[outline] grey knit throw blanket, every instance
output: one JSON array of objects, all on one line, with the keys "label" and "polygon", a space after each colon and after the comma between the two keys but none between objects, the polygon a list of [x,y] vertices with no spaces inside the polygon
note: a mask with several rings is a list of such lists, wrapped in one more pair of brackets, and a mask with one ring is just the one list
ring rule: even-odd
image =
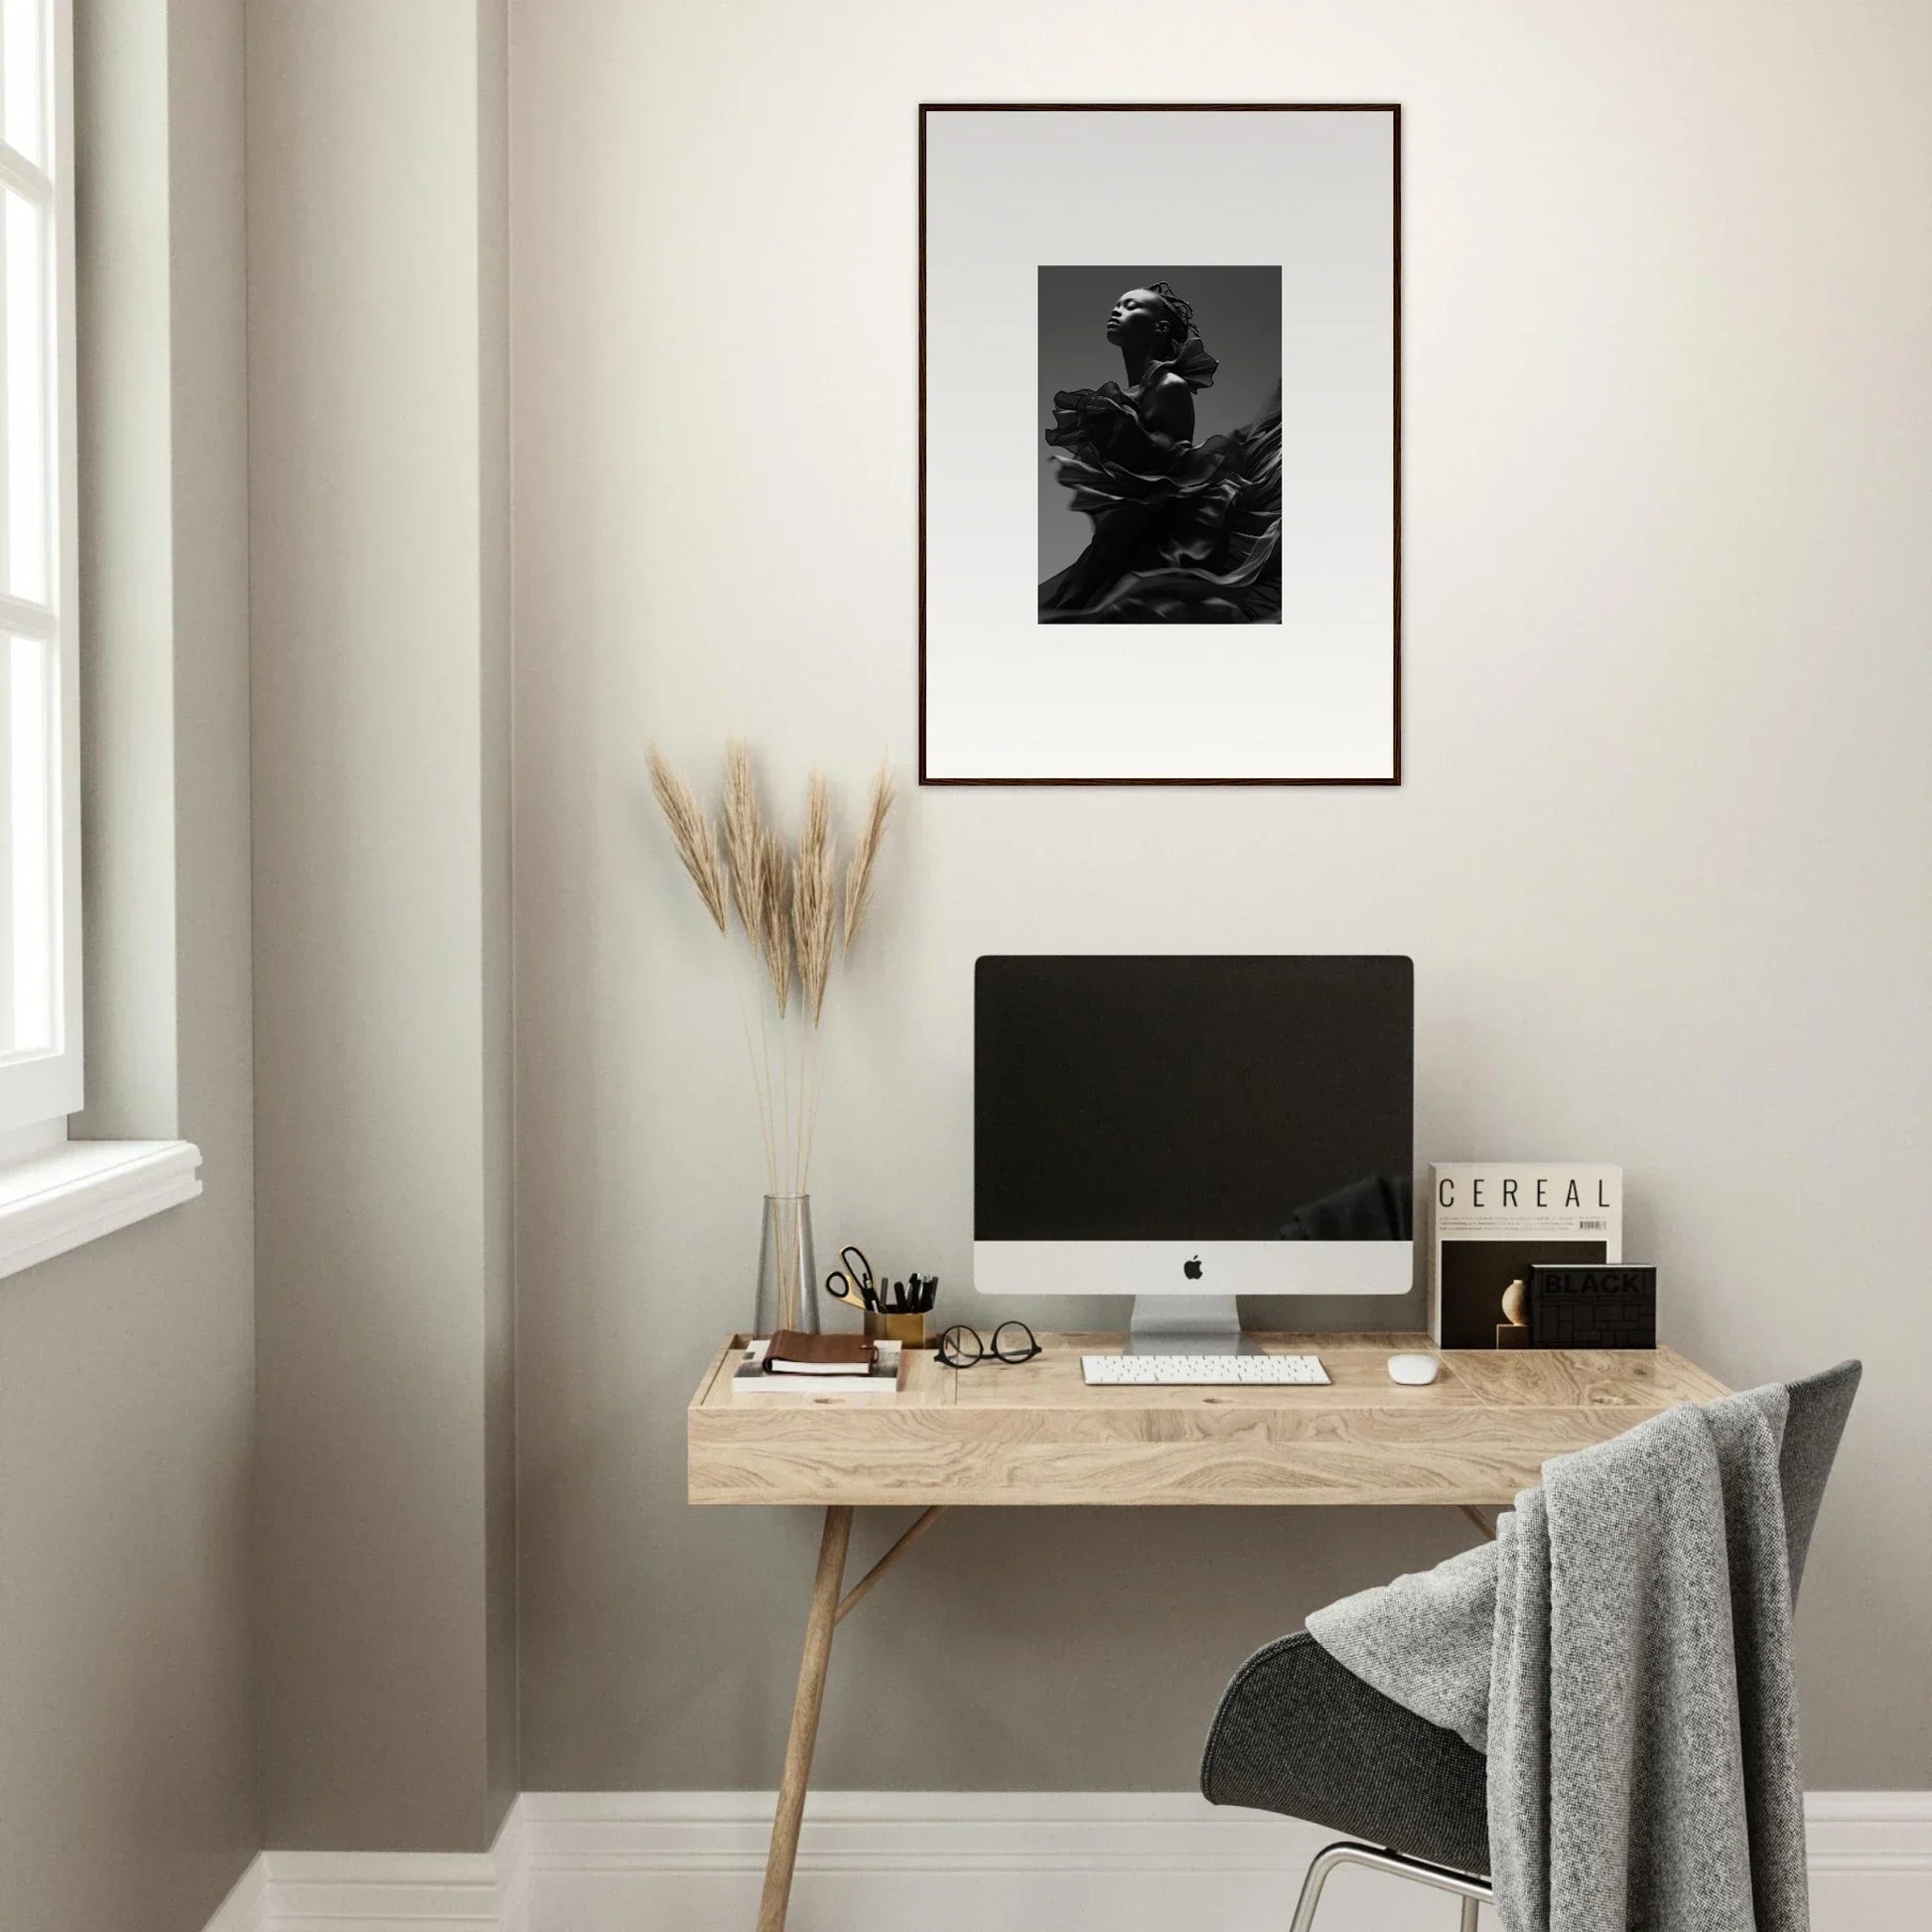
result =
[{"label": "grey knit throw blanket", "polygon": [[1524,1492],[1499,1522],[1497,1542],[1315,1611],[1307,1628],[1337,1661],[1397,1702],[1488,1753],[1487,1801],[1496,1902],[1505,1932],[1809,1932],[1804,1834],[1791,1645],[1791,1603],[1778,1458],[1788,1401],[1773,1386],[1699,1407],[1681,1406],[1606,1443],[1545,1463],[1543,1488]]}]

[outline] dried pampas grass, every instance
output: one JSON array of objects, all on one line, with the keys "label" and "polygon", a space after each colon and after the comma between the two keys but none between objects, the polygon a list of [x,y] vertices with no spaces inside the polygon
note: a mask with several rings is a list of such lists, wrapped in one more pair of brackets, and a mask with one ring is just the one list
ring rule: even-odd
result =
[{"label": "dried pampas grass", "polygon": [[[882,764],[871,785],[867,809],[845,869],[841,915],[839,842],[833,824],[830,788],[822,772],[811,773],[795,852],[763,814],[751,750],[741,739],[726,747],[723,795],[717,824],[653,746],[648,760],[651,785],[681,860],[718,931],[728,936],[733,906],[757,965],[753,995],[759,1007],[757,1041],[746,1014],[746,1039],[758,1085],[770,1192],[777,1194],[804,1192],[821,1084],[817,1042],[835,961],[850,951],[867,914],[877,863],[895,795],[890,770]],[[768,1020],[772,1008],[778,1025],[775,1054]]]},{"label": "dried pampas grass", "polygon": [[723,812],[726,852],[734,900],[746,933],[758,945],[764,915],[764,887],[763,882],[764,834],[749,748],[741,739],[727,744]]},{"label": "dried pampas grass", "polygon": [[761,894],[758,941],[781,1022],[787,1014],[794,967],[791,922],[791,871],[782,839],[766,828],[762,836],[759,872]]},{"label": "dried pampas grass", "polygon": [[673,770],[654,746],[647,757],[652,789],[670,829],[674,845],[709,913],[722,935],[727,929],[725,871],[716,833],[688,784]]},{"label": "dried pampas grass", "polygon": [[830,820],[829,791],[823,775],[815,771],[808,782],[806,812],[793,871],[792,914],[799,982],[815,1028],[820,1022],[833,959],[837,928],[836,876]]},{"label": "dried pampas grass", "polygon": [[849,951],[861,927],[870,904],[873,872],[896,793],[890,769],[882,762],[873,781],[866,818],[861,830],[846,874],[843,944]]}]

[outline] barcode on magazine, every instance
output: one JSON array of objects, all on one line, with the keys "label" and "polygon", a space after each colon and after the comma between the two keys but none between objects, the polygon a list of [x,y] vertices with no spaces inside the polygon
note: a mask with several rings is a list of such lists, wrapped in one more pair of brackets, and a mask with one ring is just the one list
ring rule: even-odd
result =
[{"label": "barcode on magazine", "polygon": [[1608,1225],[1607,1218],[1580,1218],[1578,1225],[1580,1231],[1605,1231]]}]

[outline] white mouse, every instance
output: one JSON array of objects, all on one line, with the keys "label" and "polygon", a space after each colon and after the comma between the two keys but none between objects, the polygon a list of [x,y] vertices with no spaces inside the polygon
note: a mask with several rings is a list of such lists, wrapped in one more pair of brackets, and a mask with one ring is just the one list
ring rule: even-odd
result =
[{"label": "white mouse", "polygon": [[1387,1368],[1390,1379],[1399,1384],[1418,1386],[1436,1382],[1442,1364],[1437,1356],[1421,1353],[1397,1353],[1388,1358]]}]

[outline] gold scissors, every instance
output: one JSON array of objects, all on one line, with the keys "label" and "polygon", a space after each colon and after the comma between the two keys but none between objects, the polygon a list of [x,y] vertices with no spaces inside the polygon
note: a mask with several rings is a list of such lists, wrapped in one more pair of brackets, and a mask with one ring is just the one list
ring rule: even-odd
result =
[{"label": "gold scissors", "polygon": [[841,1268],[829,1274],[824,1285],[828,1294],[851,1305],[861,1307],[866,1312],[878,1312],[880,1306],[880,1296],[871,1264],[862,1251],[853,1245],[846,1245],[840,1252]]}]

